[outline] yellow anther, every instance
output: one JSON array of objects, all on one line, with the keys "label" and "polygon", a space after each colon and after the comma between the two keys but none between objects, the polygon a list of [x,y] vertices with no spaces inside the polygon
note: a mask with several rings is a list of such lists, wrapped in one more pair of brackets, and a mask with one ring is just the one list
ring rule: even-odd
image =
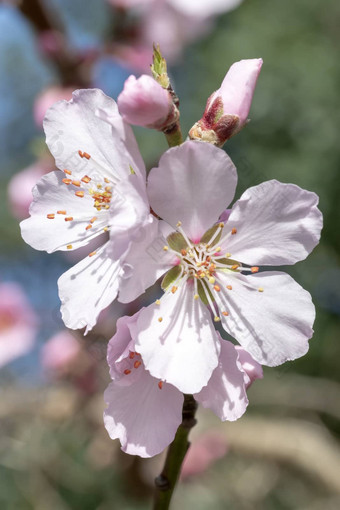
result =
[{"label": "yellow anther", "polygon": [[215,291],[220,292],[220,290],[221,290],[219,285],[215,285],[214,288]]},{"label": "yellow anther", "polygon": [[260,292],[264,292],[264,290],[261,286],[258,290]]},{"label": "yellow anther", "polygon": [[220,227],[218,228],[223,228],[224,227],[224,223],[222,222],[220,222],[218,226]]},{"label": "yellow anther", "polygon": [[110,183],[109,179],[105,177],[104,180],[105,183]]},{"label": "yellow anther", "polygon": [[233,270],[237,270],[239,266],[239,264],[234,264],[236,265],[232,265],[231,268]]},{"label": "yellow anther", "polygon": [[225,311],[224,311],[221,313],[225,316],[228,316],[229,314],[229,312]]},{"label": "yellow anther", "polygon": [[222,248],[221,247],[217,247],[215,250],[216,253],[222,251]]},{"label": "yellow anther", "polygon": [[216,322],[220,322],[221,321],[220,317],[216,316],[214,318],[215,323]]},{"label": "yellow anther", "polygon": [[164,247],[163,245],[163,250],[166,251],[168,251],[169,247],[165,245]]},{"label": "yellow anther", "polygon": [[177,286],[173,286],[171,290],[172,293],[174,294],[178,289],[178,287]]},{"label": "yellow anther", "polygon": [[236,228],[232,228],[231,233],[233,235],[235,235],[237,233],[237,229]]},{"label": "yellow anther", "polygon": [[155,303],[156,305],[160,305],[161,302],[158,298]]},{"label": "yellow anther", "polygon": [[104,233],[105,232],[108,232],[109,230],[109,229],[107,226],[103,228]]},{"label": "yellow anther", "polygon": [[162,316],[161,318],[160,316],[158,319],[158,322],[162,322],[163,320]]},{"label": "yellow anther", "polygon": [[227,285],[226,287],[228,290],[232,290],[232,286],[231,285]]},{"label": "yellow anther", "polygon": [[212,284],[216,283],[215,282],[215,278],[213,277],[209,277],[209,282]]},{"label": "yellow anther", "polygon": [[227,252],[225,255],[226,258],[230,258],[231,257],[231,253]]},{"label": "yellow anther", "polygon": [[73,248],[72,244],[70,244],[65,247],[70,250],[71,249]]},{"label": "yellow anther", "polygon": [[181,227],[182,223],[181,221],[178,221],[176,225],[177,227]]},{"label": "yellow anther", "polygon": [[47,214],[47,218],[50,219],[54,219],[55,218],[55,214]]},{"label": "yellow anther", "polygon": [[199,297],[199,295],[198,294],[194,294],[194,298],[196,301]]}]

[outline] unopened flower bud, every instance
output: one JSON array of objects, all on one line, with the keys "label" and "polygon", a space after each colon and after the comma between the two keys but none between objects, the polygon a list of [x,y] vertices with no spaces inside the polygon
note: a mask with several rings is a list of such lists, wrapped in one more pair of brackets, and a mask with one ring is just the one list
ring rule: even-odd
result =
[{"label": "unopened flower bud", "polygon": [[161,130],[163,130],[178,120],[179,113],[172,99],[171,94],[151,77],[147,75],[143,75],[137,79],[132,74],[125,82],[123,91],[119,96],[117,101],[120,113],[125,121],[131,124]]},{"label": "unopened flower bud", "polygon": [[232,136],[238,133],[248,121],[248,116],[257,80],[263,63],[262,59],[251,59],[249,60],[242,60],[233,64],[230,68],[223,81],[220,88],[209,97],[203,117],[192,127],[189,134],[191,139],[206,141],[218,146],[222,146]]}]

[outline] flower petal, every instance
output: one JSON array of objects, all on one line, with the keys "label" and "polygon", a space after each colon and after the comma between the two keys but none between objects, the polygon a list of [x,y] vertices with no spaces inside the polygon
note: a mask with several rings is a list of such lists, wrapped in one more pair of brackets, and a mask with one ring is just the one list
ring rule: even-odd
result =
[{"label": "flower petal", "polygon": [[171,443],[182,420],[183,395],[171,385],[164,383],[161,390],[158,386],[158,381],[144,370],[142,374],[136,383],[129,386],[121,386],[117,383],[111,383],[105,391],[104,398],[108,406],[104,413],[104,424],[111,438],[120,440],[123,452],[144,457],[151,457],[161,452]]},{"label": "flower petal", "polygon": [[123,267],[124,273],[121,282],[118,300],[123,303],[131,302],[144,292],[149,287],[155,283],[157,279],[173,266],[174,259],[174,255],[163,250],[166,241],[160,230],[160,223],[154,216],[150,216],[150,220],[133,233],[132,238],[133,242],[125,258]]},{"label": "flower petal", "polygon": [[238,359],[244,374],[244,381],[247,389],[256,379],[263,379],[263,370],[261,365],[256,361],[252,357],[247,351],[240,346],[235,346],[238,354]]},{"label": "flower petal", "polygon": [[[63,184],[62,180],[65,176],[62,172],[56,171],[49,173],[41,178],[33,190],[33,201],[30,208],[31,217],[21,222],[21,231],[23,239],[34,248],[38,250],[44,250],[50,253],[57,250],[68,250],[67,246],[75,249],[88,244],[92,239],[102,233],[108,222],[108,211],[100,211],[99,215],[93,205],[93,200],[89,194],[85,194],[82,198],[76,197],[77,186]],[[90,230],[86,230],[91,218],[95,215],[99,216]],[[65,221],[65,218],[73,218],[73,221]],[[53,219],[47,218],[50,214],[54,215]],[[58,214],[58,211],[63,211],[63,214]]]},{"label": "flower petal", "polygon": [[[44,122],[44,128],[46,135],[46,142],[55,159],[58,168],[71,170],[75,175],[96,173],[103,174],[110,178],[124,178],[130,174],[130,167],[141,177],[145,177],[145,169],[131,128],[124,122],[119,114],[115,101],[104,94],[101,90],[94,89],[76,90],[71,101],[61,101],[52,106],[47,112]],[[90,159],[80,157],[78,153],[79,150],[90,155]]]},{"label": "flower petal", "polygon": [[162,297],[159,304],[153,304],[143,310],[140,315],[137,323],[138,335],[136,339],[136,347],[141,355],[146,368],[155,377],[171,383],[184,393],[195,393],[199,391],[206,385],[218,363],[218,357],[220,350],[220,343],[215,331],[208,308],[198,299],[194,299],[194,287],[191,282],[185,282],[175,293],[169,292]]},{"label": "flower petal", "polygon": [[[219,273],[221,291],[215,294],[216,302],[220,310],[228,311],[228,316],[221,315],[222,326],[230,334],[244,347],[259,364],[270,366],[277,366],[288,360],[293,360],[302,356],[308,351],[308,340],[313,334],[312,326],[315,318],[315,310],[310,294],[294,281],[289,275],[279,272],[266,272],[248,276]],[[226,285],[231,286],[231,290],[226,289]]]},{"label": "flower petal", "polygon": [[233,258],[247,264],[254,265],[275,265],[292,264],[305,258],[319,242],[322,225],[322,215],[317,207],[318,199],[316,194],[302,189],[295,185],[282,183],[272,180],[248,189],[234,205],[225,229],[231,231],[232,228],[236,228],[238,234],[229,236],[222,247],[232,254]]},{"label": "flower petal", "polygon": [[220,336],[221,344],[221,349],[218,366],[214,371],[207,385],[198,394],[194,395],[195,399],[205,408],[209,408],[223,421],[234,421],[241,417],[245,412],[248,402],[244,381],[244,375],[238,364],[238,354],[235,347],[231,342],[224,340]]},{"label": "flower petal", "polygon": [[197,243],[204,232],[216,222],[219,216],[230,203],[234,195],[237,182],[236,170],[231,160],[224,151],[207,143],[188,141],[181,145],[170,149],[160,158],[159,167],[151,170],[148,182],[148,192],[152,208],[159,216],[175,228],[178,221],[182,221],[182,227],[190,239]]},{"label": "flower petal", "polygon": [[120,261],[112,258],[112,252],[111,243],[107,242],[104,246],[99,249],[93,256],[85,258],[62,275],[58,281],[59,295],[62,302],[61,311],[63,320],[66,326],[72,329],[78,329],[87,327],[86,332],[90,331],[95,324],[100,312],[108,306],[115,298],[117,294],[122,270]]}]

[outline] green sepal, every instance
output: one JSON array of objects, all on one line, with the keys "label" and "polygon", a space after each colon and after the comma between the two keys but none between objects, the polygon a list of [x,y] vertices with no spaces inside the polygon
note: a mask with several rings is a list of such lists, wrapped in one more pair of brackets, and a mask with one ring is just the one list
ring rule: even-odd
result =
[{"label": "green sepal", "polygon": [[212,227],[205,232],[200,241],[200,242],[204,243],[209,244],[210,239],[211,239],[219,228],[221,231],[216,237],[213,242],[213,245],[218,244],[222,234],[222,230],[219,225],[220,224],[217,224]]},{"label": "green sepal", "polygon": [[188,246],[186,241],[182,234],[177,232],[174,232],[167,237],[167,242],[170,248],[179,253],[181,253],[181,250],[187,250]]},{"label": "green sepal", "polygon": [[177,266],[175,266],[167,272],[162,281],[161,286],[164,291],[168,289],[177,279],[179,276],[181,272],[181,268],[178,264]]},{"label": "green sepal", "polygon": [[135,175],[136,173],[131,165],[129,165],[130,173],[130,174]]},{"label": "green sepal", "polygon": [[209,294],[210,297],[213,303],[215,300],[209,288],[205,286],[203,286],[203,283],[199,280],[197,280],[197,292],[200,298],[205,305],[209,306],[209,302],[207,298],[206,293],[210,293]]}]

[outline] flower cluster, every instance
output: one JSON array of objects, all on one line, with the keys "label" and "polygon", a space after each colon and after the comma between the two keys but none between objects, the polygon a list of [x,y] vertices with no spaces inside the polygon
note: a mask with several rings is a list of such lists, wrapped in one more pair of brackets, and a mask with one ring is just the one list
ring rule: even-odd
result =
[{"label": "flower cluster", "polygon": [[[209,408],[222,420],[237,420],[245,411],[248,403],[246,389],[256,379],[262,377],[262,365],[275,366],[305,355],[312,332],[315,312],[310,295],[285,272],[264,269],[268,266],[290,265],[304,259],[318,243],[322,226],[317,196],[294,185],[271,180],[248,189],[229,209],[237,187],[237,171],[230,158],[219,146],[245,125],[262,60],[254,59],[233,64],[220,89],[210,97],[203,117],[190,132],[191,139],[167,150],[148,176],[128,122],[164,130],[168,119],[178,107],[172,102],[172,90],[149,77],[129,78],[117,104],[98,90],[81,90],[74,92],[72,100],[59,102],[48,111],[44,124],[48,145],[59,169],[43,177],[34,189],[29,218],[21,223],[24,240],[40,251],[73,250],[95,241],[99,247],[59,278],[58,282],[64,322],[69,328],[90,330],[95,324],[101,311],[116,298],[123,303],[131,302],[162,277],[160,298],[131,316],[118,319],[116,333],[108,344],[108,361],[112,381],[105,393],[105,425],[112,438],[119,438],[125,452],[146,457],[160,453],[173,439],[182,419],[183,394],[190,394],[203,406]],[[221,338],[221,330],[241,345]],[[202,136],[205,130],[214,136]],[[176,130],[179,125],[176,112]]]}]

